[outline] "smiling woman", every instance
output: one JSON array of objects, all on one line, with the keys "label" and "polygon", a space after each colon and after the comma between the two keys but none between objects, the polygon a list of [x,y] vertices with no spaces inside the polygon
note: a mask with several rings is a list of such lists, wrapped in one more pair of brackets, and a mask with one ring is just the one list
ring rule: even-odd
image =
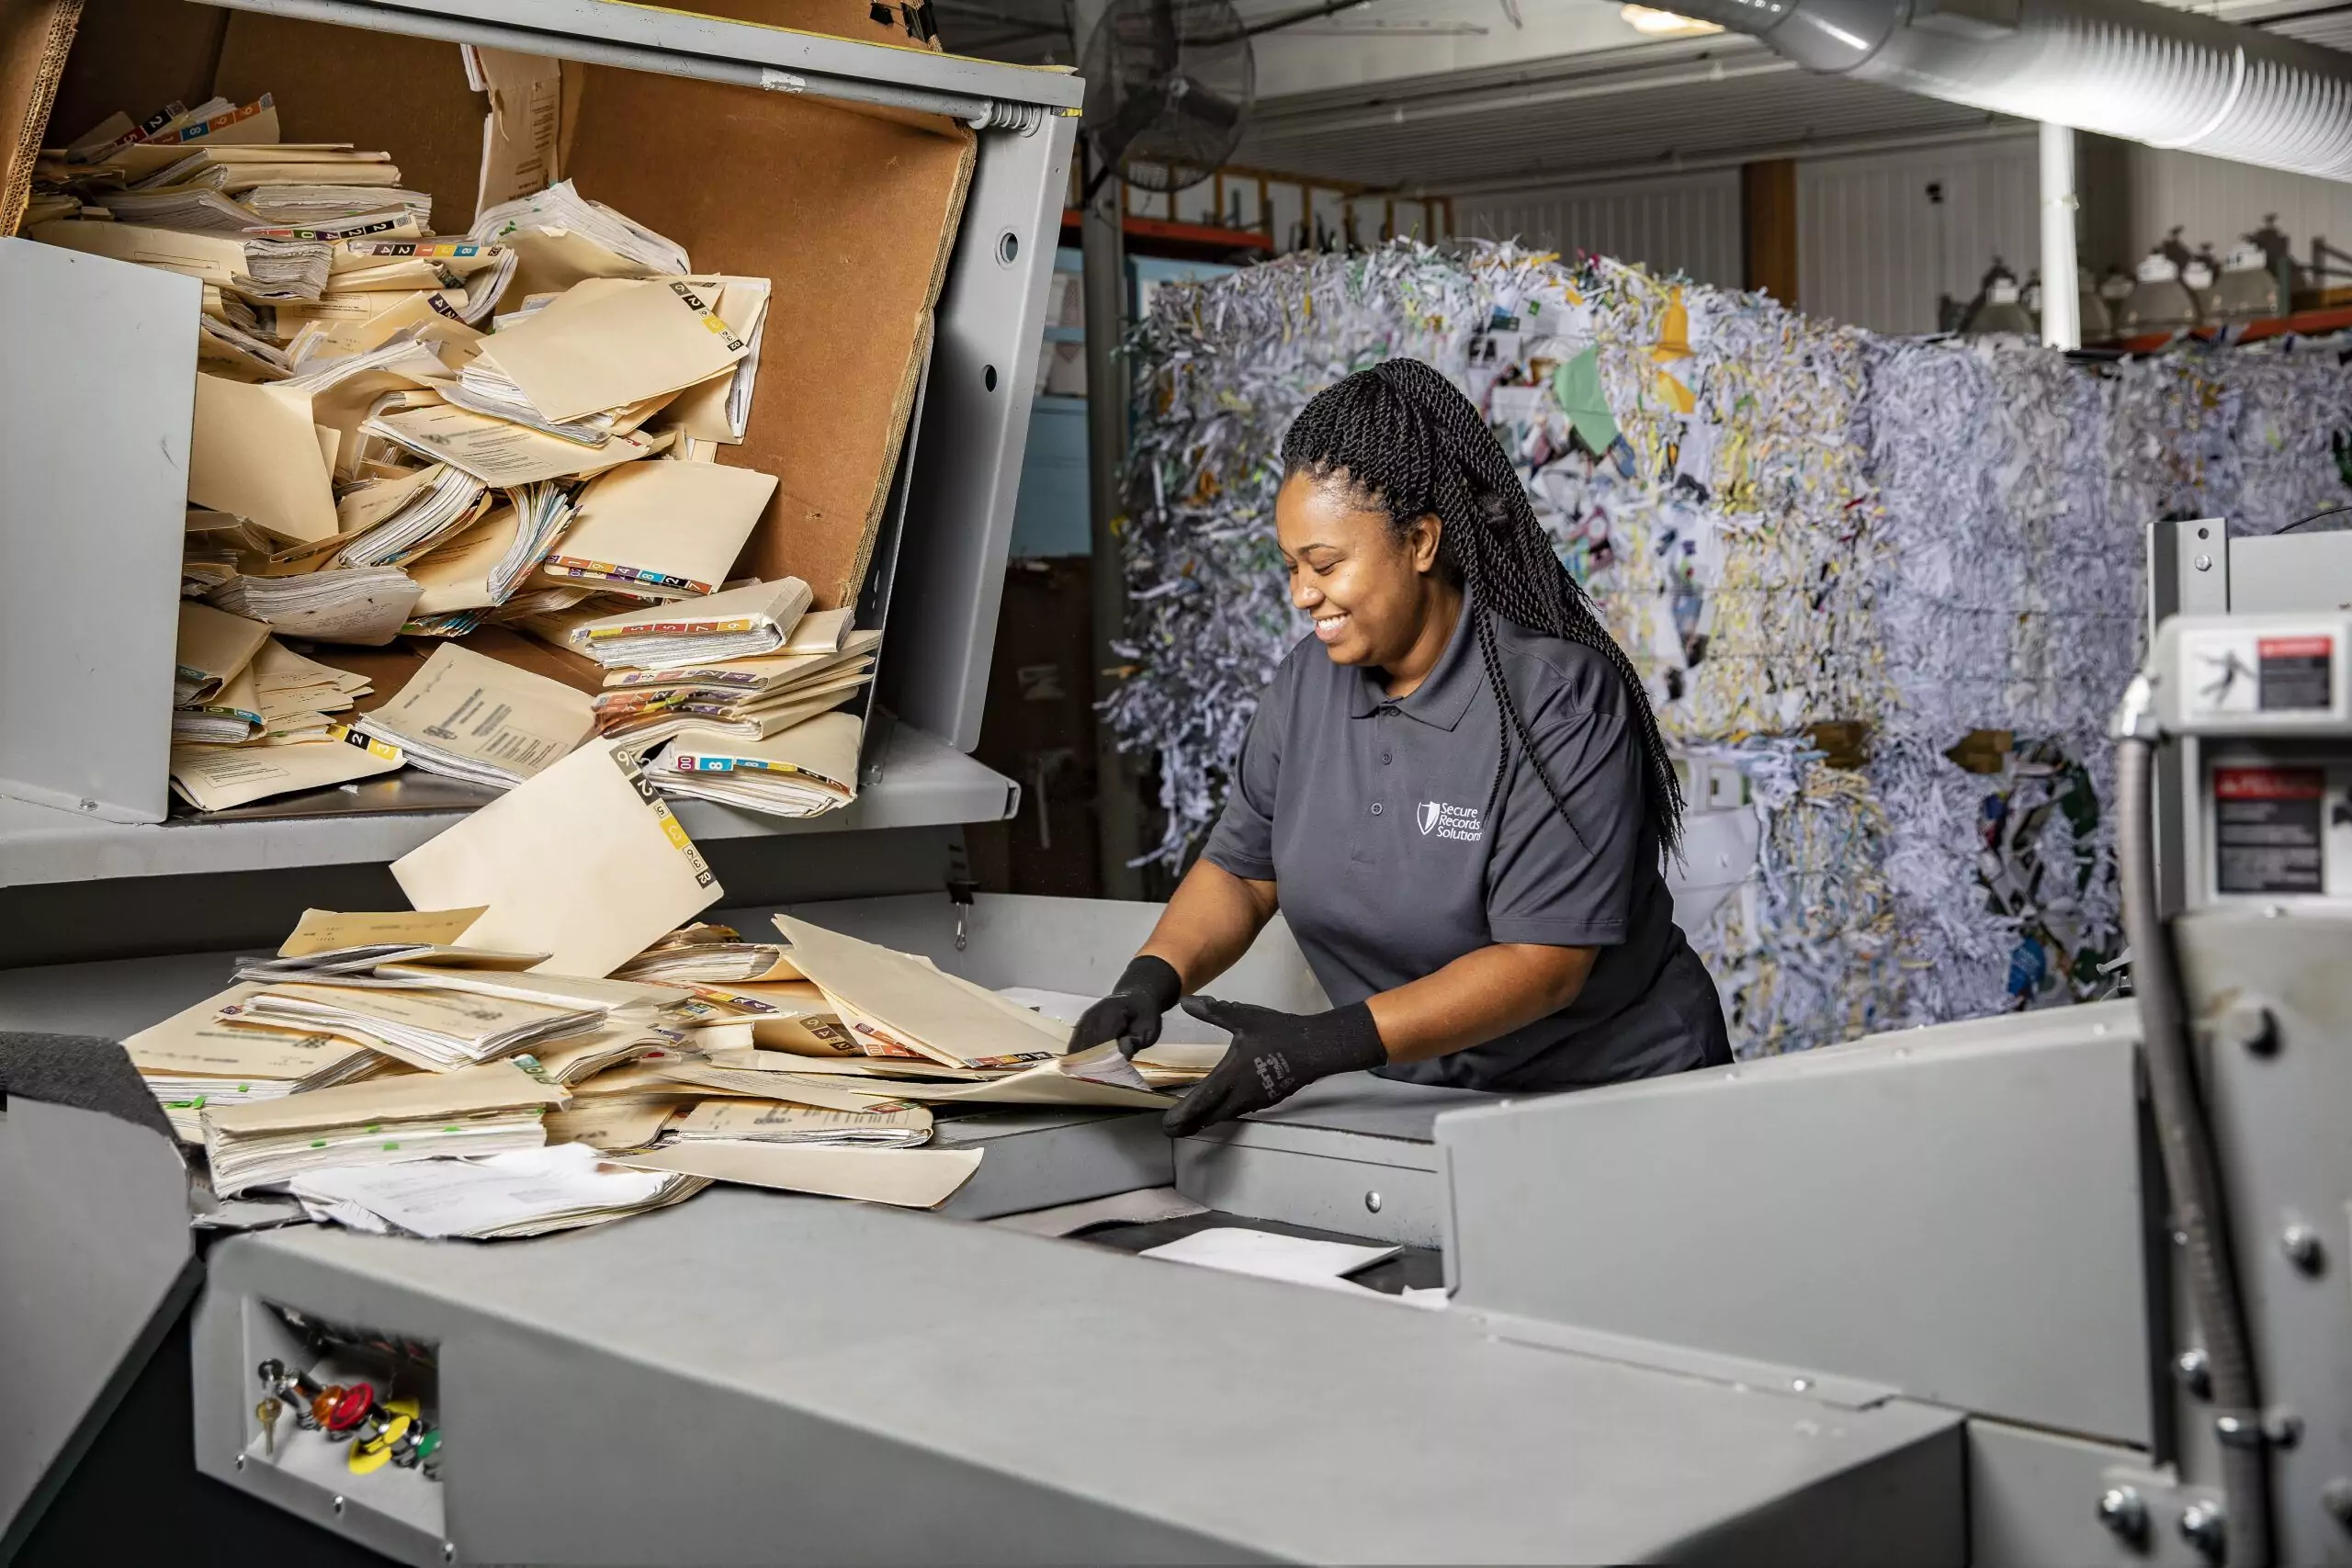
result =
[{"label": "smiling woman", "polygon": [[1396,359],[1344,379],[1309,402],[1287,434],[1275,524],[1293,602],[1314,624],[1262,695],[1227,806],[1206,849],[1116,988],[1079,1021],[1073,1049],[1116,1038],[1132,1053],[1156,1041],[1164,1011],[1229,967],[1280,908],[1335,1009],[1305,1018],[1194,998],[1186,1009],[1235,1032],[1235,1045],[1215,1073],[1168,1117],[1173,1134],[1270,1106],[1313,1079],[1363,1067],[1408,1080],[1512,1091],[1572,1089],[1730,1061],[1713,984],[1673,921],[1660,861],[1679,839],[1680,795],[1640,682],[1550,547],[1504,455],[1465,398],[1427,365]]}]

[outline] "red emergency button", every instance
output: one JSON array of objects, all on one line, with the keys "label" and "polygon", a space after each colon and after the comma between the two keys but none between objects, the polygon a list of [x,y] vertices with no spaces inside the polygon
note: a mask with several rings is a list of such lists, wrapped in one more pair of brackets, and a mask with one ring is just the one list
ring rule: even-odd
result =
[{"label": "red emergency button", "polygon": [[375,1405],[375,1394],[370,1385],[363,1382],[350,1386],[336,1403],[324,1424],[331,1432],[345,1432],[356,1427],[368,1416]]}]

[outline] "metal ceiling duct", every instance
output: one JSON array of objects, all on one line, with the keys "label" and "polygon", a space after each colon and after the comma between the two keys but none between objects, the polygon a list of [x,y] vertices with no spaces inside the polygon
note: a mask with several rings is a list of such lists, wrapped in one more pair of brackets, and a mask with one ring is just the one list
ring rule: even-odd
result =
[{"label": "metal ceiling duct", "polygon": [[2339,180],[2352,180],[2352,55],[2142,0],[1675,0],[1675,10],[1752,36],[1807,69],[1906,89],[1934,98],[2145,143]]}]

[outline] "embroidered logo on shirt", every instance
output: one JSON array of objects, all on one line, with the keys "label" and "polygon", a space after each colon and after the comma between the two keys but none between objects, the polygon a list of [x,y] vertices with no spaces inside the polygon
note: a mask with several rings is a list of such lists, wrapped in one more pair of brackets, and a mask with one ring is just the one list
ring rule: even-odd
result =
[{"label": "embroidered logo on shirt", "polygon": [[1422,835],[1465,841],[1477,841],[1482,836],[1483,828],[1479,808],[1461,807],[1436,802],[1423,802],[1418,807],[1417,823]]}]

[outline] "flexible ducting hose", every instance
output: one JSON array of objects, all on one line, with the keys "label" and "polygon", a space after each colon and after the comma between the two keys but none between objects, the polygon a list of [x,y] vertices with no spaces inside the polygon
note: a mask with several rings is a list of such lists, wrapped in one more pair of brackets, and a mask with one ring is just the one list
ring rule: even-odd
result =
[{"label": "flexible ducting hose", "polygon": [[[1674,0],[1675,10],[1761,39],[1771,50],[1810,69],[1894,86],[1933,98],[2149,144],[2340,180],[2352,180],[2352,55],[2145,0],[2018,0],[2011,20],[1995,21],[1999,6],[1938,0]],[[1951,14],[1965,9],[1981,13],[1977,21]]]},{"label": "flexible ducting hose", "polygon": [[2158,1142],[2192,1304],[2203,1331],[2221,1456],[2229,1568],[2271,1568],[2268,1482],[2256,1371],[2226,1223],[2217,1160],[2192,1055],[2182,982],[2158,901],[2153,807],[2156,754],[2145,677],[2136,677],[2117,720],[2118,840],[2125,926]]}]

